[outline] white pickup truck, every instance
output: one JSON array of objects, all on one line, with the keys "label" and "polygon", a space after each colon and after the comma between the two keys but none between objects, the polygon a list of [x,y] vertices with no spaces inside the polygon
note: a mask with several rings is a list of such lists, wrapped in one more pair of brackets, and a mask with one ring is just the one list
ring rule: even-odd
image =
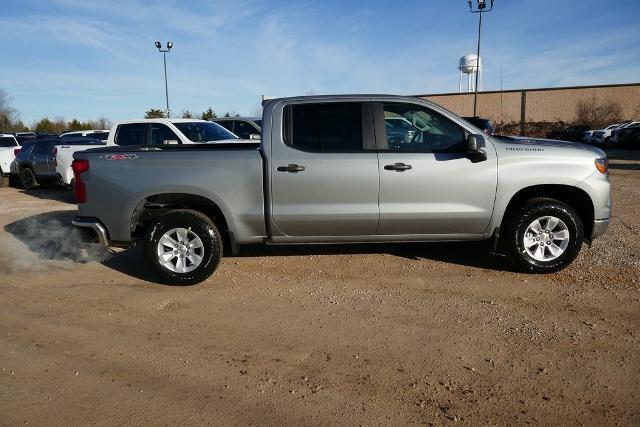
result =
[{"label": "white pickup truck", "polygon": [[138,120],[121,121],[114,124],[110,132],[106,145],[111,146],[170,145],[222,142],[236,142],[240,140],[237,136],[220,125],[203,120],[189,119],[142,119]]},{"label": "white pickup truck", "polygon": [[16,138],[11,134],[0,134],[0,187],[5,187],[9,185],[10,174],[15,172],[15,150],[20,150],[20,145]]},{"label": "white pickup truck", "polygon": [[61,183],[64,185],[72,185],[73,179],[73,172],[71,166],[74,153],[85,150],[99,147],[105,145],[105,142],[98,139],[92,139],[90,134],[89,136],[81,138],[63,138],[61,144],[55,146],[54,154],[56,159],[55,163],[56,171],[60,178]]}]

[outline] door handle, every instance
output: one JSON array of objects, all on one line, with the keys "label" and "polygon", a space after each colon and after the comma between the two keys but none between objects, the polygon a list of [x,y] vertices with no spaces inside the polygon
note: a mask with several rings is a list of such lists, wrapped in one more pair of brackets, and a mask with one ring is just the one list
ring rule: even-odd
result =
[{"label": "door handle", "polygon": [[286,166],[281,166],[277,167],[277,171],[282,172],[297,173],[305,170],[305,168],[306,167],[295,164],[290,164]]},{"label": "door handle", "polygon": [[394,163],[396,164],[386,165],[384,167],[385,170],[391,170],[399,172],[403,172],[403,171],[412,169],[412,166],[407,164],[401,163]]}]

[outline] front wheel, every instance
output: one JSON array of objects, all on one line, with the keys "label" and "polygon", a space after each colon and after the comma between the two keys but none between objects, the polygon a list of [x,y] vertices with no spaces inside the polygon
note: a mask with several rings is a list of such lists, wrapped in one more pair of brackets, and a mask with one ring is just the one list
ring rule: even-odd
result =
[{"label": "front wheel", "polygon": [[513,217],[509,219],[504,233],[506,253],[509,258],[514,265],[525,272],[536,273],[549,273],[559,271],[571,263],[577,256],[581,248],[584,236],[583,226],[580,218],[573,208],[563,202],[553,199],[537,198],[528,201],[515,211]]},{"label": "front wheel", "polygon": [[145,261],[150,270],[161,282],[174,285],[193,285],[201,282],[213,274],[219,264],[223,251],[223,242],[219,232],[212,220],[199,212],[191,210],[175,210],[157,218],[147,230],[143,248]]}]

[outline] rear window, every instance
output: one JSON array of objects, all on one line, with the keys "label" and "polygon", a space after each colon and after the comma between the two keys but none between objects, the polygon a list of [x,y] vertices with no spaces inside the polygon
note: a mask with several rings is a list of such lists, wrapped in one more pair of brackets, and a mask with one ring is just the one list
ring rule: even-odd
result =
[{"label": "rear window", "polygon": [[362,113],[362,107],[360,103],[322,103],[320,104],[305,104],[289,105],[285,107],[284,134],[284,142],[293,148],[304,151],[317,152],[363,152]]},{"label": "rear window", "polygon": [[143,145],[145,144],[145,133],[147,124],[143,123],[133,123],[129,124],[123,124],[118,126],[116,135],[115,140],[115,144],[120,146]]},{"label": "rear window", "polygon": [[3,148],[14,147],[18,146],[17,142],[16,141],[13,137],[0,137],[0,147]]}]

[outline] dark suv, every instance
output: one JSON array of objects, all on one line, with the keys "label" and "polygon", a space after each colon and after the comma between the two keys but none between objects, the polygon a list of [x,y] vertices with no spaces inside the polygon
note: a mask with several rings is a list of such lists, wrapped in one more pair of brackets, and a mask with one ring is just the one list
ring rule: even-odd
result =
[{"label": "dark suv", "polygon": [[496,129],[493,123],[488,119],[477,117],[462,117],[467,121],[476,127],[480,129],[485,133],[489,135],[495,135]]},{"label": "dark suv", "polygon": [[573,125],[561,130],[551,131],[547,133],[546,138],[551,139],[561,140],[568,141],[581,142],[583,136],[585,132],[590,130],[589,126],[583,125]]},{"label": "dark suv", "polygon": [[54,137],[48,138],[26,140],[16,156],[16,166],[18,175],[22,185],[25,189],[30,189],[42,183],[59,181],[60,177],[56,169],[57,165],[56,154],[56,146],[61,145],[85,145],[96,144],[96,146],[103,146],[100,140],[89,138],[74,138],[70,140]]}]

